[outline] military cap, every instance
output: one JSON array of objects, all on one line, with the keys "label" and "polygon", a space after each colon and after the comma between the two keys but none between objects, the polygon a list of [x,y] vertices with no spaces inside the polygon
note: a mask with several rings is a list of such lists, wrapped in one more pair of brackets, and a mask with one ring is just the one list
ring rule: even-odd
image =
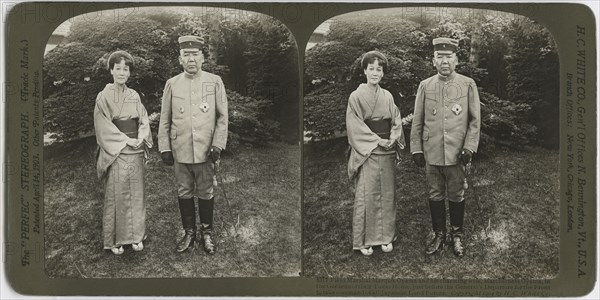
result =
[{"label": "military cap", "polygon": [[189,35],[190,36],[183,36],[179,37],[178,41],[180,45],[180,49],[196,48],[199,49],[203,46],[204,42],[202,38],[201,37]]},{"label": "military cap", "polygon": [[449,38],[434,38],[433,41],[434,51],[450,51],[455,52],[458,48],[458,40]]}]

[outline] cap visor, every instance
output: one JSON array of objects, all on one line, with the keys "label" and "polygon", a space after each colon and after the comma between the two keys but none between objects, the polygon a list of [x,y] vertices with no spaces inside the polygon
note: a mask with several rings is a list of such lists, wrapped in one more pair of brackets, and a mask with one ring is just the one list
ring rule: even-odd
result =
[{"label": "cap visor", "polygon": [[184,48],[180,49],[183,50],[185,52],[198,52],[201,50],[198,48]]}]

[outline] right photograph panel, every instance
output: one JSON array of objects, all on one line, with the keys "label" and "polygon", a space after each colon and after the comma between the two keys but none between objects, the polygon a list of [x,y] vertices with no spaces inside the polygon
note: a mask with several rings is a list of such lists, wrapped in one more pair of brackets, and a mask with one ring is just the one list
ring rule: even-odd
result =
[{"label": "right photograph panel", "polygon": [[466,8],[403,7],[361,11],[337,16],[322,23],[313,33],[306,48],[304,66],[304,134],[303,275],[310,277],[356,278],[501,279],[552,279],[559,272],[559,56],[552,35],[543,25],[523,16],[504,12]]}]

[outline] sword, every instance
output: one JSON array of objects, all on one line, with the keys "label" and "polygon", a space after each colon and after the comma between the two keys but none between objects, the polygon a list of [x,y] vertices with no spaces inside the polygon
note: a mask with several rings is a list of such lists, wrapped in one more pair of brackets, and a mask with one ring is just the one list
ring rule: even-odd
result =
[{"label": "sword", "polygon": [[[480,218],[485,219],[483,210],[481,206],[479,196],[476,190],[472,180],[472,174],[474,173],[474,169],[472,162],[468,162],[464,167],[465,183],[465,189],[471,188],[474,199],[475,197],[475,202],[479,212]],[[488,238],[488,230],[491,224],[491,219],[487,217],[488,223],[488,227],[482,226],[486,238]],[[470,219],[472,224],[474,222]]]},{"label": "sword", "polygon": [[239,214],[237,218],[236,218],[234,217],[230,202],[227,195],[224,183],[220,169],[220,159],[212,164],[214,172],[213,182],[213,186],[219,186],[220,184],[226,202],[231,219],[235,221],[237,219],[237,222],[234,223],[233,226],[235,232],[234,239],[234,247],[237,253],[237,245],[236,238],[238,235],[237,227],[239,223]]}]

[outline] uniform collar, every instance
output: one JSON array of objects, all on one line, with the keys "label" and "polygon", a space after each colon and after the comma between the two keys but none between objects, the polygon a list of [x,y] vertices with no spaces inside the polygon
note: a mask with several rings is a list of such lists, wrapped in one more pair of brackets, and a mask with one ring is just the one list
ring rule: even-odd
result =
[{"label": "uniform collar", "polygon": [[438,73],[437,76],[438,74],[438,79],[442,81],[450,81],[454,79],[456,75],[456,73],[454,70],[450,75],[446,76],[444,76]]},{"label": "uniform collar", "polygon": [[186,78],[191,79],[196,79],[200,77],[202,75],[203,71],[201,70],[195,74],[192,74],[185,71],[183,73]]}]

